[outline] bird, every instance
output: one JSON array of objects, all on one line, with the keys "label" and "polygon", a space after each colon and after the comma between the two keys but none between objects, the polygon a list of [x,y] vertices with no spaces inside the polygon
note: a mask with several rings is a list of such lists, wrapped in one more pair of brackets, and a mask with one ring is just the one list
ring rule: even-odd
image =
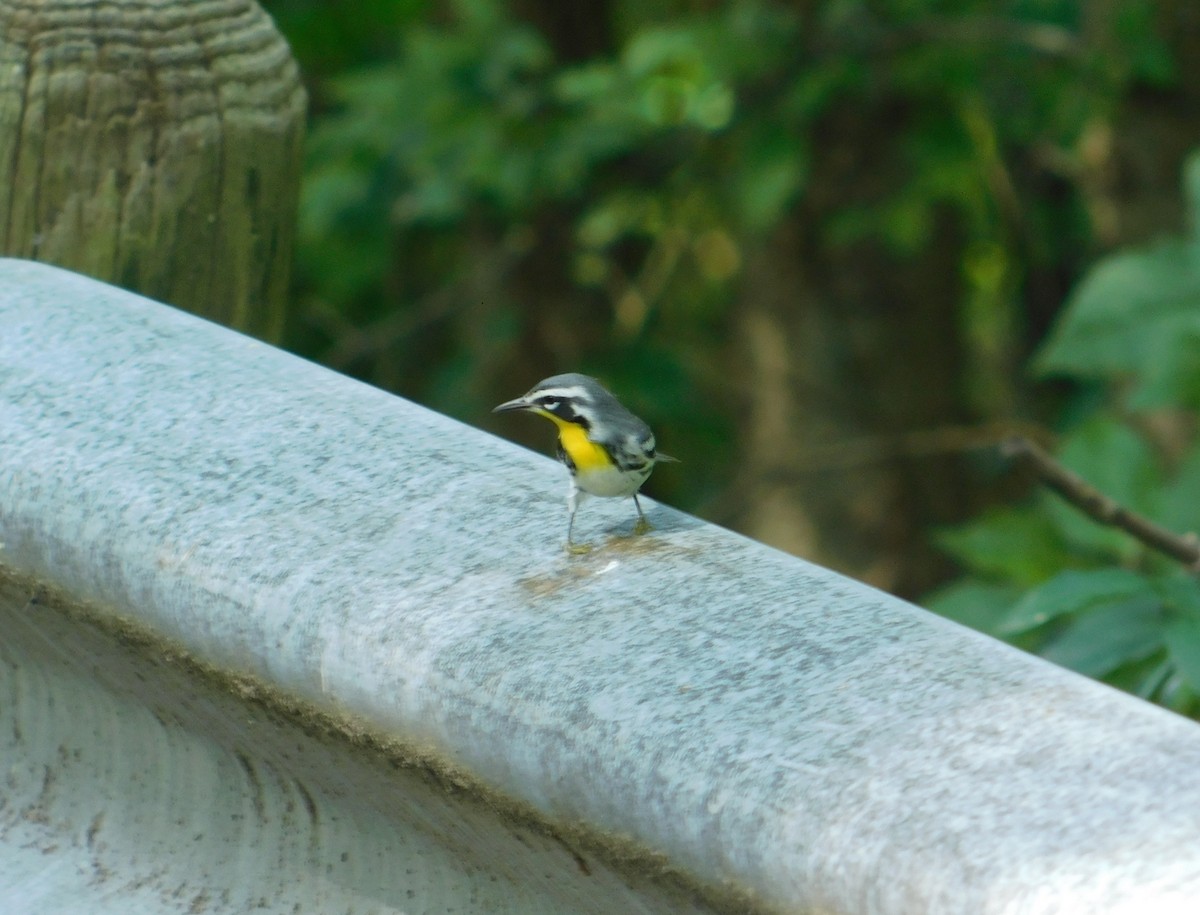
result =
[{"label": "bird", "polygon": [[628,410],[595,378],[580,373],[568,373],[545,378],[521,397],[499,404],[491,412],[502,413],[522,411],[542,416],[555,424],[558,433],[557,456],[569,471],[567,551],[571,553],[587,553],[591,547],[572,541],[573,524],[579,505],[587,495],[606,497],[632,497],[638,513],[634,534],[643,534],[651,529],[638,500],[638,492],[658,463],[677,462],[675,458],[657,451],[655,437],[648,425]]}]

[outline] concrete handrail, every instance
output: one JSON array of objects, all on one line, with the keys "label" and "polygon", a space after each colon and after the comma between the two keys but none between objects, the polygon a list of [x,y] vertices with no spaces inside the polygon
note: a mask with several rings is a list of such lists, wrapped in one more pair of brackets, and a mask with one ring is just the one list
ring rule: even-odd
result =
[{"label": "concrete handrail", "polygon": [[0,796],[0,911],[84,911],[330,911],[695,912],[948,913],[1185,913],[1200,899],[1200,730],[1193,723],[1035,659],[853,581],[660,506],[651,507],[654,534],[629,540],[626,505],[592,502],[576,533],[601,545],[583,558],[562,551],[562,471],[540,456],[186,314],[61,270],[0,260],[0,734],[8,803]]}]

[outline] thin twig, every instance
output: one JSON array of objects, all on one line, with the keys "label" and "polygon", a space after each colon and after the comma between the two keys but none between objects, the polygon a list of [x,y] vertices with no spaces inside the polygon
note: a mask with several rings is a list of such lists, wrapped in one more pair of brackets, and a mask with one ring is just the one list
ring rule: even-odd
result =
[{"label": "thin twig", "polygon": [[1034,424],[1011,420],[990,423],[944,426],[895,434],[865,436],[833,442],[807,444],[789,460],[786,467],[764,472],[763,478],[774,484],[797,482],[814,474],[831,471],[843,472],[853,468],[882,464],[901,459],[915,459],[996,447],[996,443],[1016,435],[1046,437],[1045,431]]},{"label": "thin twig", "polygon": [[[814,475],[828,473],[854,473],[860,468],[887,464],[900,460],[913,460],[994,448],[1008,437],[1022,434],[1049,442],[1052,436],[1044,427],[1017,420],[1002,420],[997,422],[957,426],[946,426],[897,434],[864,436],[832,442],[810,444],[788,457],[786,465],[740,474],[714,498],[701,504],[699,514],[718,523],[733,524],[744,513],[746,505],[759,486],[780,487],[798,486],[810,481]],[[788,380],[797,385],[803,382],[789,371]]]},{"label": "thin twig", "polygon": [[1022,436],[1012,436],[1001,442],[1001,453],[1008,457],[1021,460],[1032,468],[1044,484],[1099,523],[1118,528],[1128,533],[1147,546],[1164,554],[1187,566],[1193,571],[1200,571],[1200,544],[1195,535],[1180,535],[1127,508],[1093,487],[1081,477],[1066,467],[1029,439]]}]

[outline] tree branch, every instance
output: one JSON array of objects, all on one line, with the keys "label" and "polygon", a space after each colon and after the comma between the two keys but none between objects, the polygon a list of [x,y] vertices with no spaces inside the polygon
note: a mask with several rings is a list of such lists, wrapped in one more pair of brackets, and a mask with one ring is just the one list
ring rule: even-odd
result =
[{"label": "tree branch", "polygon": [[1200,543],[1195,534],[1179,535],[1132,511],[1096,489],[1081,477],[1066,467],[1029,439],[1019,435],[1006,438],[1000,445],[1002,455],[1019,460],[1031,467],[1044,484],[1098,523],[1123,530],[1147,546],[1176,560],[1194,571],[1200,571]]}]

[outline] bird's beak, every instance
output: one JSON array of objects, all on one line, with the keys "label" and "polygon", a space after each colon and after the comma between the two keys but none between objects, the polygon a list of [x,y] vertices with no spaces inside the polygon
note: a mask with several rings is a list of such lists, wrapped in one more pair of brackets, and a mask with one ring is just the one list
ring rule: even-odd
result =
[{"label": "bird's beak", "polygon": [[519,411],[528,411],[533,409],[535,406],[524,398],[518,398],[501,404],[493,408],[492,413],[501,413]]}]

